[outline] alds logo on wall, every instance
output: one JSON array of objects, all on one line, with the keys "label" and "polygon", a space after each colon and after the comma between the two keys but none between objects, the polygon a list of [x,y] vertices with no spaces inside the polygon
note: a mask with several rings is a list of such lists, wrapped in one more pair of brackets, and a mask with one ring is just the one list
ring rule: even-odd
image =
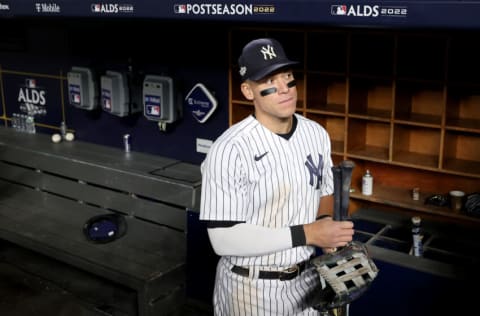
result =
[{"label": "alds logo on wall", "polygon": [[112,14],[123,13],[133,13],[134,11],[134,5],[132,4],[124,4],[126,3],[121,4],[117,3],[93,3],[95,4],[91,4],[91,12],[96,13]]},{"label": "alds logo on wall", "polygon": [[20,111],[26,113],[30,115],[45,115],[47,111],[46,110],[46,91],[44,88],[37,86],[37,79],[25,79],[25,85],[20,87],[17,100],[19,104]]},{"label": "alds logo on wall", "polygon": [[408,12],[407,7],[403,6],[391,6],[369,5],[348,5],[342,4],[340,5],[331,5],[330,14],[336,16],[342,16],[365,17],[406,17]]}]

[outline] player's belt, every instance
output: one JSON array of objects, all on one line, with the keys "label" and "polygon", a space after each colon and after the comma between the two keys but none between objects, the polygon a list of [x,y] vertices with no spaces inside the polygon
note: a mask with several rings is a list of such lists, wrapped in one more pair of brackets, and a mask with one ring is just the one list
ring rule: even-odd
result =
[{"label": "player's belt", "polygon": [[[270,279],[289,280],[293,279],[301,274],[307,267],[309,260],[297,264],[284,270],[278,271],[259,271],[258,278],[261,279]],[[249,270],[250,269],[235,265],[231,269],[231,271],[242,276],[247,277],[250,275]]]}]

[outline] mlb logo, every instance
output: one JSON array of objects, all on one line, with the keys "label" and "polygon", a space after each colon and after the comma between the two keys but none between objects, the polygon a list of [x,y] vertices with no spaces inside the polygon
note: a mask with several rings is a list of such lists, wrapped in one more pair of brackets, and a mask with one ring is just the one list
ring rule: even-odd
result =
[{"label": "mlb logo", "polygon": [[73,101],[75,104],[79,104],[81,103],[81,99],[79,94],[73,94]]},{"label": "mlb logo", "polygon": [[332,5],[331,8],[331,14],[334,15],[347,15],[347,6],[345,5]]},{"label": "mlb logo", "polygon": [[149,106],[149,112],[148,110],[149,114],[148,112],[149,115],[159,116],[160,114],[160,106]]},{"label": "mlb logo", "polygon": [[29,88],[35,88],[36,86],[36,80],[34,79],[26,79],[26,87]]},{"label": "mlb logo", "polygon": [[93,7],[93,11],[96,12],[100,12],[101,10],[101,5],[99,4],[94,4]]},{"label": "mlb logo", "polygon": [[186,5],[184,4],[178,4],[174,5],[174,12],[180,14],[185,14],[186,12]]}]

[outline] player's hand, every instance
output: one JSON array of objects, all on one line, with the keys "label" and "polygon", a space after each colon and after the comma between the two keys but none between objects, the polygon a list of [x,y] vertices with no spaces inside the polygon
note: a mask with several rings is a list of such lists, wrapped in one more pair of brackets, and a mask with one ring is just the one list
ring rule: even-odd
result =
[{"label": "player's hand", "polygon": [[349,221],[334,221],[329,217],[315,221],[315,222],[303,225],[307,244],[322,248],[336,248],[346,246],[353,238],[354,231],[353,226],[353,222]]},{"label": "player's hand", "polygon": [[332,253],[337,251],[337,248],[334,248],[324,247],[322,248],[321,248],[323,253]]}]

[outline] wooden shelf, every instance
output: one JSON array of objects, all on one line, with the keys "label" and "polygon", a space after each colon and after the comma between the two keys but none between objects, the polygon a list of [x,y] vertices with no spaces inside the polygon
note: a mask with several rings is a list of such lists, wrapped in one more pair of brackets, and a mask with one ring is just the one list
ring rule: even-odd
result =
[{"label": "wooden shelf", "polygon": [[409,190],[388,186],[375,185],[373,193],[371,196],[366,196],[360,193],[362,189],[358,188],[354,188],[354,192],[349,195],[353,199],[361,200],[400,208],[413,211],[446,217],[471,221],[474,221],[480,223],[480,218],[471,217],[462,212],[463,213],[456,213],[447,206],[443,207],[425,204],[426,199],[436,193],[426,192],[420,192],[420,196],[419,200],[413,200],[411,190]]},{"label": "wooden shelf", "polygon": [[346,107],[346,93],[347,91],[345,77],[311,74],[307,74],[307,108],[312,109],[344,114]]},{"label": "wooden shelf", "polygon": [[349,107],[349,114],[362,115],[387,119],[391,119],[393,96],[392,80],[381,80],[377,79],[375,80],[363,78],[361,79],[354,79],[350,80]]},{"label": "wooden shelf", "polygon": [[390,124],[362,119],[348,119],[347,144],[347,154],[362,157],[368,157],[385,161],[389,161],[390,130]]},{"label": "wooden shelf", "polygon": [[393,149],[392,161],[395,161],[410,164],[413,166],[416,165],[433,168],[439,168],[440,146],[441,135],[439,129],[435,129],[402,125],[398,124],[394,126]]},{"label": "wooden shelf", "polygon": [[448,130],[462,131],[467,132],[477,133],[480,134],[480,119],[455,119],[449,118],[451,119],[447,119],[446,126],[445,128]]},{"label": "wooden shelf", "polygon": [[409,165],[413,167],[417,166],[422,167],[426,167],[432,169],[438,169],[439,157],[438,155],[431,155],[418,153],[410,151],[395,151],[393,155],[393,161],[396,162],[401,163],[405,165]]},{"label": "wooden shelf", "polygon": [[464,173],[480,175],[480,136],[475,133],[466,133],[454,131],[447,131],[445,135],[444,162],[443,168],[448,170],[461,172]]},{"label": "wooden shelf", "polygon": [[345,112],[344,114],[345,108],[345,104],[337,104],[327,103],[329,104],[325,104],[321,107],[307,108],[306,111],[308,113],[312,113],[323,114],[331,116],[339,116],[344,118],[345,116]]},{"label": "wooden shelf", "polygon": [[344,150],[345,138],[345,121],[344,117],[337,117],[333,116],[307,112],[305,116],[313,120],[318,122],[326,129],[330,136],[332,149],[332,152],[338,154],[343,154]]},{"label": "wooden shelf", "polygon": [[405,124],[415,126],[434,127],[439,128],[441,127],[442,116],[436,116],[427,114],[411,113],[405,113],[397,116],[393,122],[397,123]]},{"label": "wooden shelf", "polygon": [[415,82],[403,81],[397,83],[396,87],[395,110],[394,120],[413,122],[441,126],[445,102],[444,97],[444,86],[440,84],[436,85],[432,84],[419,84]]},{"label": "wooden shelf", "polygon": [[374,161],[378,161],[387,162],[388,160],[388,149],[384,147],[374,146],[365,146],[361,147],[354,147],[349,149],[347,155],[350,157],[365,159],[371,160]]},{"label": "wooden shelf", "polygon": [[476,176],[480,178],[480,163],[477,159],[477,161],[457,159],[450,159],[446,158],[443,167],[443,169],[452,171],[453,172],[462,173],[465,175],[478,175]]},{"label": "wooden shelf", "polygon": [[349,114],[349,118],[353,118],[352,119],[356,118],[365,120],[381,122],[390,122],[391,120],[389,116],[390,112],[384,110],[374,109],[368,109],[362,114]]}]

